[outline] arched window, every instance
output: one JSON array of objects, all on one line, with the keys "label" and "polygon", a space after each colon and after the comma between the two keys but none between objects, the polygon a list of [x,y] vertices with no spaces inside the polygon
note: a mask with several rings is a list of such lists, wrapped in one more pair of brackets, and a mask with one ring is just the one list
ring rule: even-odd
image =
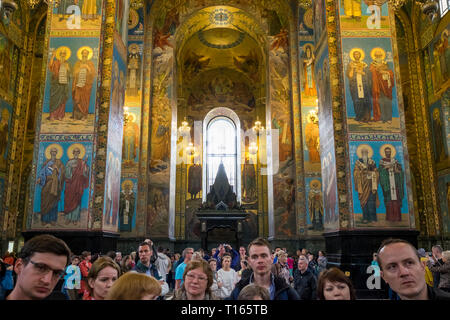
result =
[{"label": "arched window", "polygon": [[207,155],[207,190],[209,193],[210,187],[214,183],[218,170],[220,164],[223,163],[228,178],[229,184],[233,187],[233,191],[236,192],[237,181],[236,177],[237,155],[236,127],[232,120],[226,117],[217,117],[209,122],[207,129]]},{"label": "arched window", "polygon": [[240,186],[241,181],[240,172],[240,152],[241,148],[240,133],[240,122],[238,116],[230,109],[224,107],[220,107],[214,109],[208,113],[204,120],[203,130],[204,142],[204,150],[203,191],[203,201],[206,201],[206,196],[209,192],[211,187],[214,183],[220,164],[223,163],[228,180],[236,195],[239,202],[241,197]]}]

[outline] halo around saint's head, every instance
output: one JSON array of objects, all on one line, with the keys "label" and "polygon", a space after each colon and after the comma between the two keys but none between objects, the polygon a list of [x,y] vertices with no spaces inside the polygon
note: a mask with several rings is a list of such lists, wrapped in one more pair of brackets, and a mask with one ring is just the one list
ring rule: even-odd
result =
[{"label": "halo around saint's head", "polygon": [[48,146],[45,150],[45,155],[46,159],[50,159],[51,157],[50,151],[53,149],[56,149],[57,153],[56,155],[56,159],[60,159],[62,157],[63,153],[63,149],[61,145],[55,143]]},{"label": "halo around saint's head", "polygon": [[79,159],[83,159],[86,153],[86,149],[85,148],[82,144],[77,143],[73,143],[75,144],[70,145],[68,149],[67,150],[67,154],[70,160],[71,159],[73,158],[73,150],[76,148],[78,148],[80,152],[79,156],[78,157]]},{"label": "halo around saint's head", "polygon": [[129,122],[135,122],[136,120],[136,115],[130,112],[127,113],[127,118]]},{"label": "halo around saint's head", "polygon": [[88,55],[87,60],[88,60],[92,59],[93,55],[93,49],[91,47],[87,46],[82,46],[84,47],[80,47],[77,52],[77,56],[79,60],[82,60],[82,53],[85,49],[86,50],[88,51]]},{"label": "halo around saint's head", "polygon": [[127,185],[131,187],[129,188],[132,189],[134,185],[133,181],[132,181],[128,179],[124,181],[123,180],[121,187],[122,185],[122,190],[125,190],[125,188]]},{"label": "halo around saint's head", "polygon": [[376,60],[375,54],[377,53],[381,53],[381,59],[384,60],[386,56],[386,53],[384,49],[380,47],[376,47],[372,49],[370,54],[372,59],[375,60]]},{"label": "halo around saint's head", "polygon": [[69,47],[65,46],[61,46],[57,48],[55,52],[55,55],[58,60],[61,61],[61,52],[64,51],[65,51],[66,55],[65,60],[68,60],[70,58],[71,54],[71,49]]},{"label": "halo around saint's head", "polygon": [[386,158],[385,151],[385,150],[388,146],[391,150],[391,158],[393,159],[395,157],[396,153],[397,152],[395,147],[393,145],[389,144],[384,144],[380,149],[380,156],[381,154],[382,158]]},{"label": "halo around saint's head", "polygon": [[314,179],[310,181],[310,185],[309,183],[311,189],[313,189],[313,183],[317,183],[318,184],[317,189],[320,189],[321,188],[321,184],[320,180],[316,179]]},{"label": "halo around saint's head", "polygon": [[359,52],[361,56],[360,61],[363,61],[365,57],[365,51],[360,48],[352,48],[349,53],[350,59],[353,61],[355,61],[355,58],[353,56],[355,52]]},{"label": "halo around saint's head", "polygon": [[372,158],[374,152],[371,146],[367,144],[362,144],[357,147],[356,153],[359,159],[362,158],[362,150],[365,149],[368,151],[368,157],[371,158]]},{"label": "halo around saint's head", "polygon": [[311,56],[313,56],[314,51],[314,47],[313,44],[309,43],[306,43],[303,47],[303,51],[306,55],[306,49],[309,48],[310,48],[311,52]]},{"label": "halo around saint's head", "polygon": [[314,109],[314,110],[309,111],[307,115],[307,122],[309,123],[313,122],[312,121],[311,117],[313,117],[315,118],[313,119],[318,121],[318,110]]},{"label": "halo around saint's head", "polygon": [[139,52],[139,45],[136,43],[132,43],[128,48],[129,53],[135,53]]}]

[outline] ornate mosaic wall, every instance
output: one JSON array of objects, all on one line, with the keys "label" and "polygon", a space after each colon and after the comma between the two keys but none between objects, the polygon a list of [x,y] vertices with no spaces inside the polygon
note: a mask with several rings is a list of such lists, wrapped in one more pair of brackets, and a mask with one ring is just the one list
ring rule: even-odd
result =
[{"label": "ornate mosaic wall", "polygon": [[139,174],[139,165],[141,149],[142,92],[143,84],[142,74],[143,70],[144,28],[144,1],[131,1],[128,23],[127,68],[127,73],[125,95],[124,114],[122,155],[121,188],[119,210],[119,228],[122,238],[136,234],[138,188]]},{"label": "ornate mosaic wall", "polygon": [[450,112],[450,48],[448,45],[450,29],[450,17],[447,13],[438,24],[430,24],[424,15],[420,15],[420,21],[422,56],[425,69],[425,76],[426,94],[428,102],[428,114],[430,125],[430,132],[432,143],[432,160],[435,164],[437,173],[438,195],[441,212],[442,233],[449,234],[450,223],[449,216],[449,204],[448,186],[450,163],[449,151],[450,149],[450,124],[449,120]]},{"label": "ornate mosaic wall", "polygon": [[[303,142],[302,147],[303,153],[305,177],[306,213],[306,220],[307,230],[303,231],[309,235],[322,235],[324,228],[324,211],[321,172],[320,145],[318,96],[317,95],[318,90],[316,81],[315,66],[317,62],[315,55],[314,17],[315,18],[313,5],[309,4],[299,5],[299,30],[298,34],[299,42],[299,67],[300,79],[301,101],[302,134]],[[321,17],[317,12],[316,18]]]},{"label": "ornate mosaic wall", "polygon": [[341,71],[343,75],[346,118],[352,190],[352,205],[350,209],[354,226],[363,228],[372,227],[411,227],[414,223],[412,199],[410,188],[408,154],[405,148],[406,140],[403,111],[403,102],[399,85],[399,68],[394,62],[396,56],[395,27],[391,21],[393,13],[389,14],[387,3],[381,4],[341,0],[338,7],[340,27],[340,52],[342,59]]},{"label": "ornate mosaic wall", "polygon": [[[191,13],[205,7],[221,5],[215,1],[181,2],[163,8],[162,2],[157,1],[152,6],[150,20],[155,23],[147,30],[153,34],[152,100],[151,111],[152,118],[149,185],[147,230],[156,236],[167,236],[167,230],[172,227],[167,219],[170,209],[168,186],[171,180],[169,159],[173,151],[168,139],[175,128],[173,114],[165,106],[170,105],[180,107],[184,98],[197,105],[204,95],[201,90],[183,97],[174,92],[173,81],[179,81],[178,75],[174,75],[173,65],[175,56],[181,49],[175,37]],[[271,127],[279,130],[280,158],[280,168],[273,180],[274,188],[274,227],[274,233],[281,237],[290,237],[296,234],[296,218],[294,201],[296,197],[295,159],[293,151],[293,132],[291,127],[292,107],[290,100],[291,92],[289,83],[290,67],[289,40],[293,17],[284,13],[289,11],[285,4],[276,2],[272,3],[261,1],[232,1],[225,4],[243,10],[234,15],[234,19],[245,22],[254,19],[264,27],[266,34],[264,38],[257,34],[256,39],[262,43],[268,43],[269,49],[267,56],[271,90],[270,102],[272,110]],[[200,62],[207,63],[207,57],[198,57],[193,54],[185,53],[186,61],[196,75],[202,66],[197,62],[201,58],[205,58]],[[200,22],[180,34],[187,40],[202,27]],[[248,68],[251,54],[246,57],[237,57],[236,65],[243,69]],[[245,27],[253,35],[258,26],[246,22]],[[207,33],[199,38],[199,42],[207,43]],[[176,220],[187,228],[190,221]],[[248,122],[256,119],[243,119]],[[178,126],[183,119],[178,119]]]}]

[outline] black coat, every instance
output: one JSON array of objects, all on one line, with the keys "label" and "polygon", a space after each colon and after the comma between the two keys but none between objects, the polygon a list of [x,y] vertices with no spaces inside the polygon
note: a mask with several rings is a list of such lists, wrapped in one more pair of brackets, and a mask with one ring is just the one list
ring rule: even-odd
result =
[{"label": "black coat", "polygon": [[[299,297],[296,291],[290,286],[286,282],[284,278],[274,276],[275,294],[274,300],[299,300]],[[237,300],[240,292],[246,285],[250,284],[250,279],[253,272],[251,272],[245,277],[243,276],[242,278],[236,285],[230,296],[224,300]]]},{"label": "black coat", "polygon": [[300,297],[300,300],[316,300],[317,294],[317,280],[314,274],[308,269],[302,274],[298,268],[295,269],[293,274],[294,278],[294,288]]}]

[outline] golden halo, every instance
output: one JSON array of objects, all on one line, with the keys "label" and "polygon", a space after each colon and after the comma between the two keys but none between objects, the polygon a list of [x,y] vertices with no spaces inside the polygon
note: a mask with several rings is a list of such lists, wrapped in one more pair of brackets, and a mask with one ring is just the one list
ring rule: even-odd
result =
[{"label": "golden halo", "polygon": [[357,147],[356,153],[359,159],[363,158],[362,157],[362,150],[363,148],[367,149],[368,153],[368,157],[371,158],[372,158],[374,152],[371,146],[367,144],[362,144]]},{"label": "golden halo", "polygon": [[391,149],[391,157],[392,159],[395,158],[396,152],[397,152],[395,147],[393,145],[389,144],[383,144],[385,145],[381,146],[380,151],[380,156],[381,154],[382,158],[386,158],[385,153],[385,148],[390,147]]},{"label": "golden halo", "polygon": [[50,159],[51,157],[50,150],[54,148],[57,150],[56,159],[61,159],[61,158],[63,154],[63,149],[61,145],[55,143],[48,146],[45,150],[45,155],[46,159]]},{"label": "golden halo", "polygon": [[129,53],[132,53],[133,48],[136,52],[136,53],[139,52],[139,45],[136,43],[132,43],[128,48]]},{"label": "golden halo", "polygon": [[134,185],[133,181],[129,180],[126,180],[122,182],[121,187],[122,185],[122,190],[125,190],[125,186],[128,185],[132,186],[129,188],[132,189]]},{"label": "golden halo", "polygon": [[91,47],[87,46],[82,46],[84,47],[80,47],[77,52],[77,56],[79,60],[82,60],[82,52],[83,50],[87,50],[89,52],[87,60],[91,60],[93,56],[93,49]]},{"label": "golden halo", "polygon": [[321,187],[321,183],[320,180],[316,179],[314,179],[310,181],[310,185],[309,183],[311,190],[313,187],[312,188],[313,182],[317,182],[318,184],[318,189],[322,188]]},{"label": "golden halo", "polygon": [[139,17],[138,12],[134,9],[130,8],[128,23],[128,29],[130,30],[136,27],[139,22]]},{"label": "golden halo", "polygon": [[360,61],[363,61],[365,57],[365,51],[360,48],[354,48],[350,50],[349,55],[351,60],[354,61],[355,61],[354,57],[353,56],[354,52],[359,52],[361,55]]},{"label": "golden halo", "polygon": [[305,24],[309,29],[313,29],[313,9],[311,8],[309,8],[305,13],[303,17],[303,20]]},{"label": "golden halo", "polygon": [[376,60],[375,55],[376,52],[381,52],[382,54],[382,60],[384,60],[386,56],[386,53],[384,49],[380,47],[376,47],[372,49],[370,55],[373,60]]},{"label": "golden halo", "polygon": [[61,51],[65,50],[66,52],[66,61],[69,60],[69,59],[71,55],[71,49],[69,47],[65,46],[61,46],[57,48],[55,52],[55,55],[58,60],[61,61],[61,56],[60,58]]},{"label": "golden halo", "polygon": [[303,49],[302,47],[304,53],[306,53],[306,48],[309,47],[311,51],[311,56],[313,56],[314,52],[314,46],[310,43],[306,43],[303,47]]},{"label": "golden halo", "polygon": [[313,115],[314,117],[314,118],[318,120],[318,116],[317,112],[319,111],[316,110],[312,110],[308,112],[307,117],[307,122],[310,123],[311,123],[311,119],[310,119]]},{"label": "golden halo", "polygon": [[73,143],[75,144],[70,145],[68,149],[67,150],[67,154],[70,160],[71,159],[73,158],[73,151],[75,148],[79,148],[80,152],[78,159],[83,159],[86,153],[86,149],[85,148],[82,144],[77,143]]},{"label": "golden halo", "polygon": [[136,115],[132,113],[128,112],[130,113],[127,113],[127,117],[130,122],[135,122],[136,120]]}]

